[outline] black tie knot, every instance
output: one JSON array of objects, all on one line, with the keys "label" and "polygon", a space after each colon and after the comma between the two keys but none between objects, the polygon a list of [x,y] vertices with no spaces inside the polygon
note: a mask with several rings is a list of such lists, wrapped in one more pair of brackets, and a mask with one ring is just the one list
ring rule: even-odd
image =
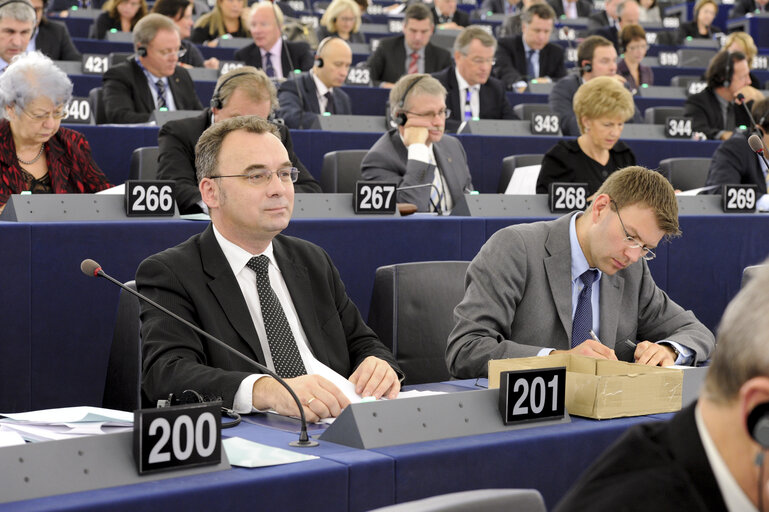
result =
[{"label": "black tie knot", "polygon": [[253,257],[247,262],[246,266],[254,271],[258,276],[263,275],[267,275],[269,266],[269,258],[265,255],[261,255],[259,256]]}]

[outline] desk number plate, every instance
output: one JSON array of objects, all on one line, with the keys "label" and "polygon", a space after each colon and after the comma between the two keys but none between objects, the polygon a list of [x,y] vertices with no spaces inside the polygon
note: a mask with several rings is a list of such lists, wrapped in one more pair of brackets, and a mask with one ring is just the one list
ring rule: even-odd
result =
[{"label": "desk number plate", "polygon": [[505,424],[563,419],[565,411],[565,384],[566,368],[562,367],[553,368],[510,371],[502,372],[500,376],[499,403],[499,409]]},{"label": "desk number plate", "polygon": [[393,183],[377,182],[357,181],[354,197],[354,210],[356,214],[394,214],[396,210],[397,192],[397,185]]},{"label": "desk number plate", "polygon": [[145,409],[136,411],[134,417],[134,456],[139,474],[211,464],[221,463],[221,401],[198,404],[173,406],[154,409]]},{"label": "desk number plate", "polygon": [[723,185],[722,196],[722,204],[724,213],[755,213],[756,207],[758,192],[756,185],[728,185]]},{"label": "desk number plate", "polygon": [[174,203],[174,194],[175,182],[171,180],[163,181],[152,180],[146,181],[130,180],[125,182],[125,201],[126,215],[130,217],[153,216],[173,216],[175,212]]},{"label": "desk number plate", "polygon": [[577,210],[584,210],[587,204],[588,186],[586,183],[551,183],[549,190],[549,204],[551,213],[568,213]]}]

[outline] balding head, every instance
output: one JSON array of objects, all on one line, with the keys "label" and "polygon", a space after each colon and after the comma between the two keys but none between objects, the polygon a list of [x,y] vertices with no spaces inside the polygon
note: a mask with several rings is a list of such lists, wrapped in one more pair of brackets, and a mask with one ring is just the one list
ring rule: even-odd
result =
[{"label": "balding head", "polygon": [[327,87],[331,88],[341,86],[345,81],[352,62],[352,53],[348,43],[339,38],[331,37],[323,40],[319,45],[313,72]]}]

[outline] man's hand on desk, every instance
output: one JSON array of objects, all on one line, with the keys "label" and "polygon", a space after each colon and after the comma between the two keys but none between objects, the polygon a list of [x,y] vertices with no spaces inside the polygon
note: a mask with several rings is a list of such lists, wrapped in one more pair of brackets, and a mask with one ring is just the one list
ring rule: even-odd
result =
[{"label": "man's hand on desk", "polygon": [[634,358],[636,363],[654,366],[667,366],[674,365],[677,358],[677,356],[673,348],[667,345],[653,343],[648,341],[638,342],[634,354]]},{"label": "man's hand on desk", "polygon": [[553,350],[551,354],[567,353],[597,358],[602,359],[617,360],[614,350],[593,339],[587,339],[584,342],[569,350]]},{"label": "man's hand on desk", "polygon": [[391,399],[396,398],[400,390],[400,383],[397,374],[387,362],[374,356],[369,356],[358,366],[349,379],[356,387],[355,392],[362,397],[369,397],[373,396],[377,399],[384,397]]},{"label": "man's hand on desk", "polygon": [[[314,422],[326,417],[337,417],[350,402],[344,394],[332,383],[319,375],[305,375],[284,380],[294,390],[303,406],[307,422]],[[257,380],[254,385],[252,402],[254,407],[259,410],[267,410],[271,409],[282,415],[300,417],[295,401],[283,386],[271,377],[264,377]]]}]

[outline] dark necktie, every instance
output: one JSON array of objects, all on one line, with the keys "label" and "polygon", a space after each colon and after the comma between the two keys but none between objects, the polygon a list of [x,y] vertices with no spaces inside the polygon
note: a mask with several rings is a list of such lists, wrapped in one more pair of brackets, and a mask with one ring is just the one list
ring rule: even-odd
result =
[{"label": "dark necktie", "polygon": [[334,99],[333,95],[331,91],[327,91],[324,96],[327,100],[326,107],[326,112],[330,113],[331,114],[335,114],[335,108]]},{"label": "dark necktie", "polygon": [[537,78],[535,72],[534,62],[535,54],[535,50],[530,50],[526,53],[528,53],[527,58],[527,74],[529,79]]},{"label": "dark necktie", "polygon": [[246,266],[256,272],[256,282],[262,313],[263,320],[268,339],[268,343],[276,373],[282,377],[287,378],[296,377],[307,373],[298,350],[297,344],[286,318],[284,311],[270,284],[268,272],[269,258],[263,255],[249,259]]},{"label": "dark necktie", "polygon": [[572,326],[572,336],[571,347],[573,348],[591,337],[590,332],[593,323],[592,312],[592,303],[591,299],[592,291],[592,286],[599,272],[594,269],[587,269],[580,277],[584,286],[579,295]]},{"label": "dark necktie", "polygon": [[155,84],[157,89],[157,93],[158,97],[157,102],[157,109],[168,108],[165,96],[166,92],[166,88],[165,84],[162,80],[158,80]]},{"label": "dark necktie", "polygon": [[464,106],[464,120],[467,121],[472,120],[472,107],[471,103],[472,95],[472,88],[468,87],[466,90],[466,94]]},{"label": "dark necktie", "polygon": [[272,63],[271,56],[270,52],[266,52],[264,58],[263,68],[266,75],[272,79],[275,75],[275,71]]}]

